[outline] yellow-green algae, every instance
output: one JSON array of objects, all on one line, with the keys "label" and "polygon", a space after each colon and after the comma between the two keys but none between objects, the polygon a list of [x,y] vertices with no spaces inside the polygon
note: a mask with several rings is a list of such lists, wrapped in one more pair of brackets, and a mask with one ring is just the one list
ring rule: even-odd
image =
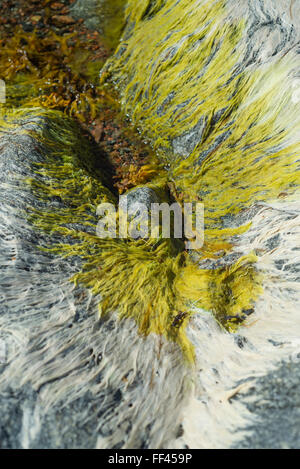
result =
[{"label": "yellow-green algae", "polygon": [[[283,85],[289,82],[294,59],[292,51],[256,66],[243,66],[245,47],[245,22],[229,17],[225,0],[192,1],[188,0],[140,1],[128,0],[126,14],[128,26],[123,41],[103,73],[103,82],[110,76],[120,92],[124,111],[143,135],[150,138],[161,159],[169,168],[167,178],[174,186],[176,195],[181,202],[201,200],[204,204],[206,216],[205,244],[199,254],[203,258],[217,258],[230,250],[234,242],[233,237],[244,233],[250,227],[235,225],[234,216],[255,203],[275,200],[283,194],[291,195],[299,191],[299,174],[300,126],[297,109],[292,99],[292,87]],[[186,280],[187,288],[180,282],[180,294],[186,293],[186,298],[196,298],[198,303],[218,316],[226,310],[238,315],[244,305],[257,298],[260,290],[256,274],[243,276],[245,258],[225,271],[224,276],[234,282],[234,288],[228,288],[228,298],[233,297],[233,306],[224,292],[227,280],[220,275],[216,283],[211,279],[216,273],[200,270],[192,265],[185,267],[181,280]],[[200,118],[205,122],[203,134],[188,156],[174,155],[173,142],[199,124]],[[232,221],[224,226],[225,218]],[[245,292],[245,282],[249,282]]]},{"label": "yellow-green algae", "polygon": [[[284,119],[290,110],[285,103],[292,102],[290,89],[283,97],[282,83],[288,80],[291,57],[287,55],[278,61],[255,69],[242,70],[240,66],[244,26],[243,22],[226,19],[226,2],[222,0],[201,2],[188,0],[143,1],[128,0],[127,14],[134,25],[131,29],[129,38],[119,45],[123,52],[114,54],[109,68],[121,91],[125,109],[144,134],[150,135],[156,149],[163,149],[162,157],[171,165],[170,176],[186,198],[194,200],[201,194],[208,215],[207,222],[212,226],[220,221],[223,215],[236,213],[258,200],[267,200],[277,196],[283,190],[292,189],[300,182],[295,170],[297,164],[295,156],[299,150],[299,139],[289,145],[288,138],[297,132],[291,119]],[[206,125],[201,140],[186,159],[173,157],[171,141],[194,127],[203,115]],[[145,17],[143,11],[147,8],[149,14]],[[292,126],[285,127],[288,120]],[[160,10],[158,15],[150,13]],[[226,133],[227,138],[219,138]]]},{"label": "yellow-green algae", "polygon": [[[290,53],[273,63],[245,69],[241,66],[245,25],[241,20],[228,19],[225,0],[192,1],[188,0],[142,1],[129,0],[126,13],[130,25],[128,37],[122,42],[107,68],[121,92],[124,109],[143,134],[150,136],[161,157],[170,167],[168,176],[174,183],[183,200],[189,201],[202,200],[206,210],[206,245],[238,233],[229,229],[221,231],[223,216],[234,215],[259,200],[264,201],[275,198],[283,191],[294,192],[299,184],[297,156],[300,147],[299,138],[294,139],[300,122],[294,122],[295,108],[291,113],[291,90],[287,89],[283,92],[282,83],[288,82],[292,58]],[[174,159],[172,141],[197,126],[200,118],[204,119],[205,127],[201,140],[184,160],[181,155]]]},{"label": "yellow-green algae", "polygon": [[[248,72],[239,70],[240,52],[238,48],[244,32],[244,22],[225,22],[225,1],[206,1],[200,11],[190,0],[142,1],[128,0],[126,12],[128,30],[108,69],[122,92],[124,110],[144,134],[150,137],[162,163],[169,165],[168,171],[162,171],[152,180],[152,187],[163,191],[168,182],[172,182],[174,196],[181,202],[203,199],[206,211],[205,246],[199,253],[200,257],[217,258],[232,249],[233,237],[247,230],[248,226],[223,228],[222,217],[235,215],[256,201],[271,199],[283,191],[293,191],[299,182],[294,162],[300,144],[290,139],[292,126],[282,128],[280,115],[287,112],[281,93],[281,81],[287,78],[287,56],[277,63]],[[59,195],[65,206],[56,211],[32,209],[31,219],[38,228],[51,234],[57,233],[65,237],[65,242],[48,248],[62,256],[79,256],[83,261],[82,271],[73,278],[73,282],[87,285],[99,299],[101,316],[118,309],[121,317],[134,317],[142,334],[154,333],[163,335],[179,344],[188,360],[193,360],[193,347],[186,337],[185,328],[196,306],[210,311],[221,325],[231,331],[235,330],[262,291],[260,278],[255,268],[256,256],[251,252],[232,265],[214,269],[200,269],[187,252],[177,252],[170,240],[101,240],[96,236],[95,215],[99,202],[116,202],[100,172],[95,174],[82,164],[91,152],[75,125],[59,112],[35,109],[36,114],[47,116],[50,126],[34,136],[51,150],[48,163],[35,169],[39,178],[27,181],[39,199],[46,200]],[[173,156],[172,140],[195,126],[201,115],[205,117],[205,128],[201,140],[186,159]],[[3,132],[28,110],[12,111],[1,108],[6,117],[0,124]],[[93,227],[94,233],[65,226],[70,223]],[[29,83],[36,71],[26,69],[26,79]],[[188,312],[180,322],[175,321],[181,312]],[[215,144],[226,131],[228,137]],[[20,105],[24,103],[24,97],[18,96]],[[26,105],[32,105],[32,101],[25,99]],[[18,78],[23,85],[22,73]]]},{"label": "yellow-green algae", "polygon": [[[243,87],[238,75],[232,79],[232,73],[239,60],[239,52],[236,47],[242,37],[243,23],[231,24],[221,24],[222,14],[225,8],[225,1],[209,1],[201,8],[193,8],[193,3],[189,0],[173,1],[141,1],[129,0],[126,12],[130,21],[135,21],[129,39],[121,43],[111,63],[113,75],[122,90],[123,104],[135,124],[139,123],[141,130],[150,134],[156,148],[169,149],[171,139],[191,129],[198,121],[200,115],[208,115],[207,135],[214,115],[219,110],[228,108],[222,120],[227,120],[232,108],[237,106],[244,99],[237,91]],[[150,14],[160,8],[159,15]],[[142,12],[149,9],[148,16]],[[147,9],[148,4],[153,6]],[[234,92],[235,96],[230,100]]]},{"label": "yellow-green algae", "polygon": [[[99,301],[101,316],[118,309],[121,317],[134,317],[142,334],[154,333],[163,335],[176,342],[181,346],[187,360],[193,360],[193,347],[187,339],[185,333],[186,322],[192,313],[189,307],[195,305],[212,312],[221,324],[227,324],[230,329],[235,330],[234,321],[228,321],[226,316],[242,314],[242,310],[251,308],[254,300],[260,293],[260,282],[254,267],[255,258],[249,255],[233,266],[212,270],[200,270],[191,261],[186,253],[178,253],[169,240],[145,240],[100,239],[93,233],[66,225],[78,223],[87,228],[95,227],[96,206],[101,202],[115,203],[114,197],[101,181],[100,174],[91,171],[92,159],[89,146],[82,138],[77,126],[57,111],[44,111],[40,109],[10,110],[3,110],[0,124],[0,134],[17,127],[20,119],[30,115],[45,116],[49,122],[45,129],[42,125],[40,131],[26,131],[43,144],[47,152],[47,163],[36,167],[37,178],[26,180],[39,200],[49,201],[55,196],[59,196],[65,206],[54,212],[45,205],[44,209],[29,208],[31,213],[30,218],[37,228],[52,235],[58,234],[65,238],[65,242],[45,248],[62,256],[80,256],[84,263],[82,271],[73,278],[74,283],[80,282],[93,290],[94,295],[102,295]],[[190,312],[176,327],[173,322],[181,311]]]}]

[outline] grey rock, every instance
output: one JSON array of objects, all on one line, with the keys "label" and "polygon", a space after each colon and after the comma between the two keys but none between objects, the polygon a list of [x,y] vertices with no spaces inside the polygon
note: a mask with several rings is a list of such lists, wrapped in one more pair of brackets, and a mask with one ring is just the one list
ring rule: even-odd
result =
[{"label": "grey rock", "polygon": [[101,18],[99,14],[97,14],[101,1],[97,0],[78,0],[71,6],[70,10],[71,14],[76,18],[80,19],[84,19],[84,23],[87,28],[94,29],[101,29]]},{"label": "grey rock", "polygon": [[[25,384],[4,378],[16,364],[17,358],[20,354],[25,358],[31,353],[36,353],[42,346],[41,342],[33,344],[33,332],[37,333],[43,319],[47,320],[50,311],[59,310],[65,315],[73,303],[74,307],[72,318],[68,313],[64,328],[71,330],[82,328],[89,313],[89,295],[82,289],[64,288],[63,283],[80,269],[81,259],[75,258],[63,261],[50,253],[43,253],[38,247],[62,241],[58,235],[48,236],[34,228],[28,221],[28,217],[33,209],[43,210],[46,206],[54,211],[57,206],[62,206],[61,200],[45,201],[38,200],[24,182],[24,178],[37,178],[35,164],[45,163],[52,152],[27,132],[34,131],[42,136],[51,127],[51,121],[41,113],[41,116],[28,116],[19,119],[17,127],[1,134],[0,169],[1,202],[0,217],[0,247],[1,269],[0,300],[0,342],[5,352],[0,363],[1,386],[0,393],[0,448],[56,448],[95,447],[97,436],[97,412],[93,412],[94,398],[88,393],[65,406],[58,404],[46,410],[43,402],[40,398],[40,392],[47,383],[48,377],[40,387],[33,388],[30,383],[33,373],[29,373]],[[83,414],[87,415],[88,424],[82,423]],[[62,134],[64,131],[64,124],[62,120]],[[78,231],[84,226],[77,226]],[[54,379],[50,376],[49,383]]]},{"label": "grey rock", "polygon": [[177,154],[185,157],[189,156],[201,140],[206,123],[204,118],[202,116],[196,126],[184,134],[178,137],[173,139],[172,146],[173,144],[173,150],[174,154]]},{"label": "grey rock", "polygon": [[70,6],[70,13],[75,18],[84,20],[84,25],[90,29],[99,31],[103,37],[108,47],[113,48],[117,46],[122,30],[124,18],[122,7],[124,7],[125,1],[120,0],[116,1],[106,0],[77,0]]},{"label": "grey rock", "polygon": [[139,204],[143,204],[147,209],[149,213],[151,209],[151,204],[157,203],[161,203],[160,199],[154,190],[148,187],[139,187],[129,191],[129,192],[121,196],[120,197],[120,207],[123,209],[127,209],[128,212],[134,211],[138,208]]},{"label": "grey rock", "polygon": [[152,204],[159,203],[159,199],[155,191],[148,187],[138,187],[119,197],[119,208],[120,214],[126,215],[127,221],[131,224],[134,220],[134,229],[129,225],[129,236],[135,239],[145,238],[149,237]]},{"label": "grey rock", "polygon": [[[117,321],[117,313],[99,321],[98,299],[85,289],[72,284],[69,279],[81,269],[82,259],[74,256],[63,259],[51,252],[43,252],[39,247],[54,246],[67,240],[55,232],[49,235],[33,227],[28,218],[33,209],[55,211],[58,206],[70,210],[60,199],[40,200],[23,180],[36,177],[40,183],[49,182],[36,175],[35,163],[48,163],[54,141],[50,141],[50,146],[39,143],[56,134],[59,127],[62,140],[65,132],[71,131],[63,116],[53,132],[53,122],[41,110],[41,115],[32,115],[26,111],[9,129],[1,129],[0,146],[0,332],[0,448],[127,448],[164,447],[170,439],[175,438],[181,416],[166,412],[166,406],[179,408],[184,404],[186,395],[183,377],[189,374],[181,362],[181,353],[177,346],[155,337],[140,337],[134,320]],[[83,145],[84,151],[78,145],[78,162],[84,172],[91,170],[95,176],[98,171],[95,166],[91,167],[94,156],[92,147]],[[79,223],[73,226],[76,231],[85,227]],[[151,193],[147,191],[143,194],[148,201]],[[157,354],[159,344],[163,356]],[[95,214],[95,230],[97,221]]]},{"label": "grey rock", "polygon": [[235,447],[240,448],[265,449],[263,448],[278,449],[300,449],[300,396],[299,392],[300,372],[300,363],[291,362],[283,362],[270,373],[258,379],[248,392],[242,396],[234,398],[247,406],[253,417],[252,423],[240,430],[246,430],[247,436]]}]

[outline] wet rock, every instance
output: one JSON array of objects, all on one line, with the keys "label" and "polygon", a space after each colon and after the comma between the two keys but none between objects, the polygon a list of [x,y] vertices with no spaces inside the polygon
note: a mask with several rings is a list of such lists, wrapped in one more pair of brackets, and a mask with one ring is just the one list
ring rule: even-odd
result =
[{"label": "wet rock", "polygon": [[124,25],[123,11],[126,4],[126,0],[116,0],[112,1],[102,0],[76,0],[70,7],[70,13],[73,17],[83,21],[86,28],[99,31],[103,37],[107,46],[113,50],[117,45]]},{"label": "wet rock", "polygon": [[76,18],[80,19],[84,19],[84,23],[86,27],[93,30],[101,28],[101,21],[100,16],[94,13],[98,10],[99,4],[99,0],[78,0],[71,5],[70,10],[71,14]]},{"label": "wet rock", "polygon": [[258,379],[245,396],[234,398],[239,402],[247,406],[255,420],[244,429],[242,431],[246,430],[246,437],[235,447],[240,448],[262,449],[266,448],[273,449],[300,449],[300,398],[299,393],[300,371],[300,364],[291,361],[283,362],[270,373]]},{"label": "wet rock", "polygon": [[[28,449],[32,448],[39,449],[60,449],[95,448],[97,439],[97,433],[95,430],[97,426],[97,403],[89,393],[73,402],[62,411],[59,406],[53,406],[47,413],[43,413],[43,407],[38,394],[29,386],[25,386],[18,390],[8,390],[0,394],[0,449]],[[82,419],[83,413],[86,417],[86,423],[82,424]]]},{"label": "wet rock", "polygon": [[[54,253],[41,250],[40,247],[55,247],[67,239],[56,232],[48,234],[34,227],[29,220],[35,209],[41,211],[50,210],[54,215],[63,208],[67,214],[73,209],[58,196],[48,200],[40,198],[26,181],[33,179],[43,184],[49,183],[49,177],[36,174],[36,164],[40,168],[50,161],[57,137],[64,139],[66,133],[70,139],[70,123],[61,117],[55,123],[41,110],[40,115],[20,112],[10,127],[0,128],[0,256],[1,274],[0,297],[0,414],[0,447],[5,448],[110,448],[117,446],[131,448],[164,446],[165,437],[149,424],[153,419],[153,414],[164,421],[168,437],[172,437],[180,423],[172,414],[165,415],[163,401],[178,406],[185,399],[182,378],[188,372],[181,365],[181,353],[177,346],[160,339],[160,349],[170,353],[179,366],[169,366],[168,377],[174,385],[168,385],[167,380],[153,379],[153,370],[158,369],[161,358],[157,355],[157,341],[155,337],[140,337],[134,320],[117,321],[117,314],[111,314],[109,318],[99,321],[99,298],[94,298],[87,289],[73,285],[70,279],[82,268],[82,258],[71,256],[64,259]],[[82,138],[81,144],[71,150],[81,152],[74,164],[80,164],[82,177],[89,170],[95,175],[100,169],[92,166],[93,150]],[[145,191],[142,200],[151,200],[151,193]],[[73,226],[73,230],[84,230],[80,223]],[[147,406],[144,401],[145,389],[147,393]]]},{"label": "wet rock", "polygon": [[139,204],[143,204],[147,209],[150,214],[151,205],[155,203],[161,203],[161,202],[156,192],[152,188],[146,187],[140,187],[131,190],[126,194],[120,196],[120,208],[125,209],[129,212],[133,212],[137,209]]},{"label": "wet rock", "polygon": [[[138,230],[133,229],[133,237],[136,239],[145,238],[149,238],[151,231],[152,223],[154,212],[153,204],[166,204],[170,207],[172,203],[167,192],[161,189],[156,191],[150,187],[145,186],[132,189],[127,193],[121,196],[120,195],[119,206],[122,213],[127,212],[128,222],[132,222],[134,219],[136,224],[138,220],[141,224]],[[171,251],[178,252],[185,250],[184,239],[184,234],[182,229],[182,238],[175,238],[174,233],[174,228],[175,224],[172,210],[170,212],[170,237],[166,239],[168,240]],[[175,222],[182,225],[183,215],[180,208],[180,219]],[[161,220],[158,220],[160,233],[162,232]]]},{"label": "wet rock", "polygon": [[[160,199],[154,190],[148,187],[140,187],[131,190],[126,194],[120,196],[119,203],[119,208],[120,214],[126,217],[125,219],[129,224],[128,229],[129,237],[136,239],[145,238],[149,237],[151,222],[152,204],[156,203],[160,203]],[[132,228],[131,224],[135,225]]]},{"label": "wet rock", "polygon": [[[17,368],[18,356],[27,361],[31,353],[38,353],[40,346],[30,344],[34,327],[38,331],[50,310],[60,312],[67,319],[74,319],[74,329],[78,330],[83,327],[89,310],[89,295],[82,288],[72,292],[62,286],[69,276],[75,273],[80,264],[80,259],[63,262],[48,253],[42,253],[39,246],[58,241],[60,236],[49,237],[37,230],[28,222],[28,218],[34,209],[42,210],[52,205],[54,213],[58,203],[62,207],[62,200],[45,202],[38,200],[25,182],[25,178],[37,178],[36,165],[44,164],[50,156],[51,150],[32,137],[30,133],[47,134],[52,122],[41,112],[41,116],[26,114],[14,123],[14,128],[1,132],[0,166],[1,170],[0,181],[1,190],[0,231],[1,284],[0,289],[0,346],[2,350],[0,368],[1,381],[0,398],[0,448],[32,448],[95,447],[97,436],[95,411],[89,410],[91,421],[80,429],[79,414],[92,406],[93,398],[87,395],[73,402],[63,410],[59,404],[46,411],[39,393],[46,383],[53,381],[53,376],[45,374],[44,385],[33,388],[30,383],[34,376],[34,371],[27,371],[26,385],[22,385],[19,380],[4,378],[13,368]],[[63,328],[71,330],[66,322]],[[70,316],[70,304],[74,312]],[[59,380],[59,375],[54,381]],[[62,121],[62,133],[64,125]]]}]

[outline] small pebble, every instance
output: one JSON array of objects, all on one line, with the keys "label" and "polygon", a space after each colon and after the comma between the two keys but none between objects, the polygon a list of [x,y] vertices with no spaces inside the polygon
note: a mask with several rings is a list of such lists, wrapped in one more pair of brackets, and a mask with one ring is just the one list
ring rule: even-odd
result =
[{"label": "small pebble", "polygon": [[55,15],[52,17],[52,21],[54,24],[61,25],[71,25],[75,23],[76,21],[71,16],[63,15]]}]

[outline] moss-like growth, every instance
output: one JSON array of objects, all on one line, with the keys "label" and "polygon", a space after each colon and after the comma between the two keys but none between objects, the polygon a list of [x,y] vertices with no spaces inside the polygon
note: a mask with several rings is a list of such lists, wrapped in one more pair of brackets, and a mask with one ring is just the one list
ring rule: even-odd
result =
[{"label": "moss-like growth", "polygon": [[[24,32],[21,27],[16,26],[7,37],[0,37],[1,44],[0,53],[0,76],[6,82],[7,100],[6,105],[11,107],[26,106],[30,107],[37,106],[42,106],[47,109],[55,109],[63,111],[68,115],[76,118],[82,122],[87,124],[101,113],[106,96],[100,87],[98,77],[99,71],[108,56],[97,36],[82,35],[74,33],[59,35],[50,30],[46,35],[42,35],[35,31],[31,32]],[[111,100],[110,105],[114,104]]]},{"label": "moss-like growth", "polygon": [[[189,361],[193,359],[193,347],[186,338],[185,329],[188,319],[192,314],[190,306],[197,306],[213,312],[220,323],[232,330],[242,317],[244,309],[249,309],[260,292],[259,282],[253,266],[254,258],[250,256],[234,266],[213,271],[199,269],[189,259],[187,253],[178,253],[169,240],[146,240],[99,239],[96,234],[96,209],[98,204],[102,202],[116,203],[116,199],[102,182],[103,176],[101,168],[96,172],[89,142],[85,142],[77,127],[56,111],[48,111],[34,110],[35,115],[45,115],[49,124],[39,132],[26,131],[45,147],[47,154],[47,162],[35,167],[37,177],[26,181],[34,192],[38,200],[46,202],[58,197],[62,204],[54,212],[48,208],[46,203],[42,208],[28,207],[31,222],[39,229],[50,234],[60,235],[62,241],[56,245],[45,248],[62,256],[79,256],[83,261],[82,271],[73,277],[73,282],[83,284],[91,289],[95,295],[99,295],[99,307],[101,316],[116,310],[120,311],[120,317],[134,317],[142,334],[154,333],[163,335],[179,344],[182,348],[186,357]],[[6,111],[5,119],[1,119],[0,132],[11,131],[29,111]],[[230,319],[230,315],[237,316],[237,321]]]},{"label": "moss-like growth", "polygon": [[[244,232],[249,226],[223,226],[224,218],[233,216],[257,200],[268,200],[282,190],[293,191],[297,180],[294,170],[298,142],[288,140],[291,128],[281,128],[279,114],[286,111],[287,94],[275,105],[276,94],[286,74],[287,55],[273,70],[267,65],[252,73],[239,68],[240,46],[245,24],[241,21],[226,22],[226,1],[206,1],[200,9],[189,0],[163,0],[138,2],[129,0],[126,12],[128,26],[123,41],[110,64],[110,71],[122,91],[124,109],[144,134],[150,136],[158,153],[159,164],[130,171],[120,190],[145,182],[152,176],[151,186],[162,192],[168,184],[174,198],[179,202],[203,200],[206,211],[205,245],[197,258],[215,259],[232,249],[234,237]],[[27,181],[39,201],[46,201],[58,196],[62,203],[56,210],[32,208],[30,218],[35,227],[48,233],[61,236],[61,243],[47,248],[61,256],[79,256],[82,260],[82,270],[71,280],[89,287],[99,298],[101,316],[118,309],[121,318],[134,317],[141,334],[157,333],[178,343],[189,361],[193,360],[193,348],[186,336],[186,326],[196,307],[211,312],[223,328],[234,332],[261,293],[261,280],[255,268],[256,257],[250,253],[231,265],[214,269],[200,269],[187,252],[178,252],[170,241],[148,240],[99,239],[96,235],[96,207],[101,202],[118,203],[108,187],[111,183],[93,160],[91,150],[76,126],[59,111],[78,117],[84,121],[91,119],[100,111],[104,88],[86,87],[85,82],[94,83],[96,61],[82,71],[88,52],[79,44],[74,45],[75,56],[69,50],[71,38],[52,35],[43,39],[36,51],[37,39],[35,32],[29,35],[17,30],[13,44],[5,41],[1,53],[1,72],[8,81],[8,101],[0,125],[2,132],[14,126],[24,111],[9,111],[9,107],[21,105],[42,105],[55,111],[36,109],[35,113],[45,115],[49,122],[47,129],[33,135],[47,148],[48,162],[35,168],[37,177]],[[200,139],[184,159],[178,154],[174,159],[175,141],[200,123],[203,128]],[[68,96],[73,85],[80,95]],[[59,63],[63,54],[67,61],[63,66]],[[102,82],[108,76],[104,72]]]},{"label": "moss-like growth", "polygon": [[[299,184],[297,156],[300,145],[298,134],[300,126],[298,108],[292,99],[293,88],[284,84],[289,83],[290,72],[293,68],[294,56],[292,51],[276,60],[255,67],[247,66],[245,57],[247,36],[245,22],[229,12],[226,0],[190,1],[160,0],[139,2],[129,0],[126,13],[128,23],[127,34],[106,70],[120,90],[125,111],[144,135],[150,137],[161,158],[169,167],[169,178],[174,184],[181,200],[190,201],[202,200],[206,209],[206,246],[225,240],[238,232],[228,229],[222,231],[225,218],[234,216],[257,201],[273,200],[282,192],[293,194]],[[189,143],[179,145],[181,139]],[[197,135],[193,140],[193,132]]]}]

